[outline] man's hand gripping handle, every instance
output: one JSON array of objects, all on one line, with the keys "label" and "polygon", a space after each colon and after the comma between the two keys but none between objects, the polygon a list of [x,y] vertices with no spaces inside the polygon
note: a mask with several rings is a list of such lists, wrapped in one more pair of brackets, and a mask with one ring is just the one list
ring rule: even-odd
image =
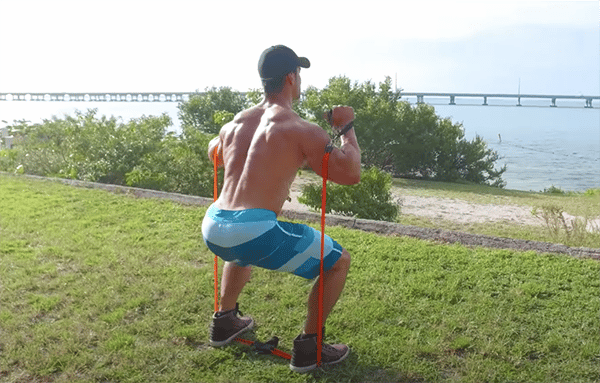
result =
[{"label": "man's hand gripping handle", "polygon": [[346,106],[335,106],[335,107],[326,112],[325,112],[323,116],[330,125],[338,132],[337,136],[342,136],[353,127],[354,115],[354,111],[352,107]]}]

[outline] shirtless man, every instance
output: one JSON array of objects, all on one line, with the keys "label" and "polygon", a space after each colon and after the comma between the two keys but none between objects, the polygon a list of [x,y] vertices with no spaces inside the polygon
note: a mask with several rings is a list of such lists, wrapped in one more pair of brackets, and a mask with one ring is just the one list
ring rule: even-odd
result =
[{"label": "shirtless man", "polygon": [[[289,48],[280,45],[268,48],[261,55],[258,67],[265,91],[265,97],[261,103],[240,113],[221,129],[219,136],[211,141],[208,148],[208,154],[212,161],[214,150],[218,153],[218,165],[225,168],[223,188],[218,200],[210,206],[203,221],[202,230],[204,239],[209,249],[225,261],[221,284],[221,295],[219,311],[215,313],[210,327],[211,345],[217,347],[226,345],[241,333],[252,328],[255,322],[249,317],[240,317],[237,302],[240,293],[249,279],[252,265],[272,270],[288,272],[309,279],[317,278],[308,300],[308,313],[303,332],[294,340],[293,355],[290,367],[295,372],[308,372],[316,367],[318,316],[318,295],[321,233],[305,225],[277,221],[298,169],[307,164],[321,176],[322,159],[331,137],[320,127],[301,119],[292,109],[292,102],[301,95],[300,67],[309,68],[311,63],[305,57],[299,57]],[[323,320],[324,324],[343,289],[350,264],[350,254],[326,235],[324,257],[324,273]],[[330,154],[328,173],[330,181],[340,184],[350,185],[360,182],[360,151],[354,130],[350,129],[342,138],[342,145]],[[322,364],[339,363],[349,355],[349,348],[345,345],[322,345]],[[333,111],[334,128],[340,130],[355,118],[351,107],[336,107]]]}]

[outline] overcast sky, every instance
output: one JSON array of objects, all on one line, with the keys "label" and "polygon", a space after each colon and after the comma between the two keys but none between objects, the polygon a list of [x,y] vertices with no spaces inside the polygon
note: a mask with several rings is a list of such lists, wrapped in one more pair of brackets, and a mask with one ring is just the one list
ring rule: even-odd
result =
[{"label": "overcast sky", "polygon": [[381,82],[388,75],[406,91],[517,93],[520,79],[522,94],[600,95],[600,10],[598,1],[466,1],[387,0],[294,1],[108,0],[0,0],[0,92],[161,92],[202,90],[211,86],[227,86],[243,91],[261,86],[256,69],[259,56],[269,45],[284,44],[310,59],[312,66],[302,72],[304,86],[324,87],[331,76],[345,75],[353,80]]}]

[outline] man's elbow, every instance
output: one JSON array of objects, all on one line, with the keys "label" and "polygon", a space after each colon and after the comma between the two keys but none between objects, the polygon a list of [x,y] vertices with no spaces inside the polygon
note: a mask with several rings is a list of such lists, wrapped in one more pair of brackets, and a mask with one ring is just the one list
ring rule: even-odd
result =
[{"label": "man's elbow", "polygon": [[345,175],[344,179],[339,182],[340,184],[344,185],[348,185],[348,186],[357,184],[359,183],[361,178],[360,171],[359,171],[355,173],[345,174]]},{"label": "man's elbow", "polygon": [[353,176],[350,180],[350,181],[349,185],[354,185],[360,183],[361,177],[360,170],[358,173]]}]

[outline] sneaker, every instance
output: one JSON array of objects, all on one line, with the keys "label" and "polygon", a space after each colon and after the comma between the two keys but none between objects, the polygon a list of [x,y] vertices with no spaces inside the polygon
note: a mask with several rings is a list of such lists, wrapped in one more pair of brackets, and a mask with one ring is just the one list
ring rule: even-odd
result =
[{"label": "sneaker", "polygon": [[248,317],[238,316],[238,314],[243,315],[239,310],[239,306],[236,302],[236,308],[228,311],[214,313],[212,322],[210,326],[210,340],[209,344],[214,347],[221,347],[228,344],[242,333],[253,328],[254,322],[252,318]]},{"label": "sneaker", "polygon": [[[300,335],[294,340],[294,344],[290,366],[292,371],[300,373],[305,373],[317,368],[317,337],[314,333],[313,335]],[[331,345],[322,343],[321,365],[332,365],[343,361],[350,353],[348,346],[341,344],[335,344]]]}]

